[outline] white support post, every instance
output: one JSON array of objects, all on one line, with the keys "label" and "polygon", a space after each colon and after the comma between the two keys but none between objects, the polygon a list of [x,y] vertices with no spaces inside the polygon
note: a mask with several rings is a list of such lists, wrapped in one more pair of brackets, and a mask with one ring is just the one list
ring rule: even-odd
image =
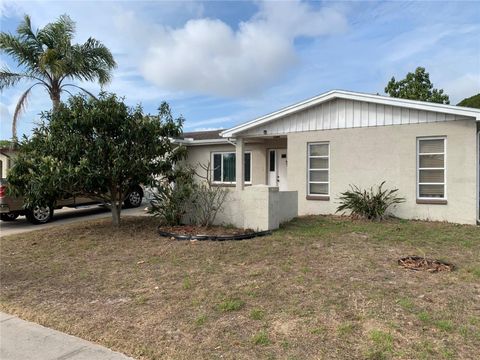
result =
[{"label": "white support post", "polygon": [[237,138],[236,141],[236,191],[240,191],[244,190],[244,142],[243,138]]}]

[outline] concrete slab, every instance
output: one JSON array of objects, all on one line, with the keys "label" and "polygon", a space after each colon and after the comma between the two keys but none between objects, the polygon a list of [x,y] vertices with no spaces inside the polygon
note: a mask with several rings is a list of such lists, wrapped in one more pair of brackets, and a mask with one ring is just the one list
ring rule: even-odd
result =
[{"label": "concrete slab", "polygon": [[72,359],[77,360],[95,359],[102,360],[129,360],[133,359],[124,355],[110,350],[104,347],[64,333],[30,322],[25,321],[13,316],[0,312],[0,359],[5,360],[68,360]]}]

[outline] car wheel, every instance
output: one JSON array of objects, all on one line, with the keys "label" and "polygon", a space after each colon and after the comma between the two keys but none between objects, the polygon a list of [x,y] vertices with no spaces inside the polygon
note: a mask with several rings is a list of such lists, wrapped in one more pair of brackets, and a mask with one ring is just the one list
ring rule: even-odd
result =
[{"label": "car wheel", "polygon": [[3,213],[5,214],[0,214],[0,219],[3,221],[14,221],[19,215],[20,214],[10,213]]},{"label": "car wheel", "polygon": [[53,208],[49,206],[35,206],[34,208],[27,211],[26,216],[27,220],[33,224],[43,224],[48,222],[52,219],[53,215]]},{"label": "car wheel", "polygon": [[126,208],[135,208],[139,207],[142,203],[143,194],[142,193],[140,189],[136,188],[131,191],[130,192],[127,196],[124,202]]}]

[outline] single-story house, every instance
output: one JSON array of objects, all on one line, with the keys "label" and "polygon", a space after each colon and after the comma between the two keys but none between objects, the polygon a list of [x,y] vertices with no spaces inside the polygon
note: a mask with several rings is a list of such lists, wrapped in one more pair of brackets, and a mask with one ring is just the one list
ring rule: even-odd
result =
[{"label": "single-story house", "polygon": [[338,196],[352,184],[366,189],[385,180],[387,188],[399,188],[399,194],[407,200],[394,209],[394,215],[404,218],[475,224],[479,221],[480,135],[480,109],[469,108],[346,91],[334,90],[225,130],[187,133],[178,141],[188,147],[187,163],[194,166],[210,162],[213,169],[212,180],[215,185],[232,187],[231,195],[218,221],[243,226],[264,229],[278,227],[279,223],[298,215],[335,213],[338,206]]}]

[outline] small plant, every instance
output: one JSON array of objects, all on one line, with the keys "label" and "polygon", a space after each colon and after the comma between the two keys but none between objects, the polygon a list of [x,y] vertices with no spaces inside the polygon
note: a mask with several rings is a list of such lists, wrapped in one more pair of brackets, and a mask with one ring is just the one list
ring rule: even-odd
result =
[{"label": "small plant", "polygon": [[451,321],[447,320],[437,320],[435,323],[436,327],[441,330],[447,332],[449,332],[453,330],[453,324]]},{"label": "small plant", "polygon": [[256,345],[266,345],[270,344],[270,340],[269,340],[267,332],[264,329],[253,336],[253,343]]},{"label": "small plant", "polygon": [[318,327],[317,327],[311,330],[310,333],[314,335],[321,335],[326,333],[326,328],[322,326]]},{"label": "small plant", "polygon": [[254,320],[262,320],[264,318],[265,314],[265,312],[263,310],[259,309],[253,309],[250,314],[250,317]]},{"label": "small plant", "polygon": [[367,355],[367,359],[374,360],[378,360],[387,359],[387,354],[393,352],[393,337],[391,334],[378,330],[374,330],[370,332],[370,338],[373,343],[373,347],[372,347]]},{"label": "small plant", "polygon": [[422,311],[417,315],[419,320],[424,323],[429,323],[431,321],[431,317],[430,314],[425,311]]},{"label": "small plant", "polygon": [[192,169],[184,167],[179,167],[168,177],[163,179],[157,183],[156,191],[153,192],[153,198],[149,212],[155,216],[160,218],[161,223],[171,226],[180,225],[192,204],[196,186],[193,178],[194,174]]},{"label": "small plant", "polygon": [[189,277],[187,276],[186,276],[183,281],[183,282],[182,286],[184,290],[188,290],[191,289],[192,285]]},{"label": "small plant", "polygon": [[397,301],[397,302],[402,308],[408,311],[412,311],[414,308],[414,304],[412,300],[408,298],[402,298]]},{"label": "small plant", "polygon": [[200,326],[204,325],[207,319],[207,316],[205,315],[200,315],[200,316],[196,318],[195,323],[198,326]]},{"label": "small plant", "polygon": [[343,323],[338,326],[337,331],[340,336],[347,336],[353,333],[355,330],[357,326],[355,324],[351,323]]},{"label": "small plant", "polygon": [[218,213],[222,210],[228,191],[226,188],[219,186],[214,186],[212,180],[213,170],[209,161],[207,164],[199,164],[199,166],[203,171],[203,173],[195,173],[202,181],[196,188],[193,214],[198,225],[209,228],[213,224]]},{"label": "small plant", "polygon": [[227,299],[222,302],[218,306],[221,312],[222,311],[223,312],[236,311],[242,308],[245,302],[239,299]]},{"label": "small plant", "polygon": [[375,190],[373,186],[368,190],[363,190],[354,185],[350,185],[351,190],[342,193],[339,199],[341,205],[338,207],[336,212],[341,212],[349,209],[352,217],[365,218],[371,220],[377,221],[385,219],[388,215],[387,210],[392,206],[405,202],[405,198],[396,196],[398,189],[389,190],[387,189],[383,190],[384,180]]}]

